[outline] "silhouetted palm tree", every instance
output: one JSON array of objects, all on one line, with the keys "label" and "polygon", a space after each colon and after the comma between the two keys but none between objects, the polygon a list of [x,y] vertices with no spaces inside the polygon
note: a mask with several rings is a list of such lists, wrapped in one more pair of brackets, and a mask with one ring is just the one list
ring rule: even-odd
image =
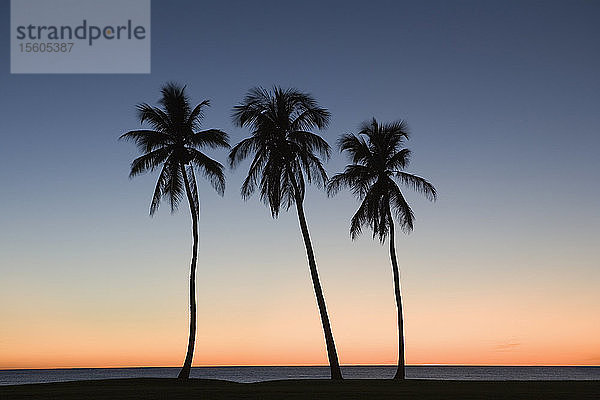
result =
[{"label": "silhouetted palm tree", "polygon": [[316,134],[308,131],[314,128],[323,129],[328,125],[330,114],[326,109],[319,107],[316,101],[310,95],[294,89],[284,89],[275,86],[271,92],[259,87],[250,90],[241,104],[234,107],[233,120],[237,126],[251,128],[252,136],[243,140],[233,147],[229,155],[229,163],[233,169],[250,154],[254,155],[248,174],[241,188],[242,197],[247,200],[258,186],[261,199],[269,206],[273,217],[277,217],[282,206],[287,210],[291,205],[295,204],[307,254],[308,262],[325,338],[332,379],[342,379],[336,349],[316,264],[303,207],[305,184],[313,182],[318,185],[324,185],[327,180],[327,175],[322,165],[321,158],[327,160],[330,155],[330,148],[326,141]]},{"label": "silhouetted palm tree", "polygon": [[145,172],[161,168],[150,208],[150,216],[155,213],[163,196],[168,198],[172,213],[176,210],[185,192],[190,207],[193,239],[189,292],[190,304],[190,321],[188,347],[184,363],[178,377],[185,380],[189,377],[194,351],[196,332],[196,296],[195,281],[198,245],[199,202],[194,167],[204,175],[219,194],[224,195],[225,181],[222,165],[200,151],[205,148],[229,148],[228,136],[225,132],[215,129],[199,130],[204,108],[209,105],[209,100],[204,101],[192,108],[184,88],[170,82],[161,88],[162,97],[159,101],[160,108],[145,104],[137,105],[138,115],[141,123],[147,122],[153,130],[133,130],[124,134],[119,138],[135,142],[142,155],[132,162],[131,167],[130,178]]},{"label": "silhouetted palm tree", "polygon": [[328,194],[333,195],[343,187],[348,187],[362,203],[351,220],[350,234],[353,240],[359,235],[364,226],[370,226],[374,238],[378,235],[382,244],[389,233],[390,253],[393,273],[397,313],[399,346],[398,367],[394,379],[405,379],[405,369],[403,319],[399,272],[395,250],[394,217],[398,220],[402,229],[407,232],[413,229],[414,215],[396,181],[424,194],[430,200],[436,200],[436,191],[432,184],[420,177],[408,173],[403,170],[409,165],[410,150],[403,148],[404,140],[408,138],[407,124],[403,121],[381,124],[374,120],[363,123],[357,136],[350,134],[342,135],[338,142],[339,150],[347,152],[352,164],[346,166],[344,172],[333,176],[327,186]]}]

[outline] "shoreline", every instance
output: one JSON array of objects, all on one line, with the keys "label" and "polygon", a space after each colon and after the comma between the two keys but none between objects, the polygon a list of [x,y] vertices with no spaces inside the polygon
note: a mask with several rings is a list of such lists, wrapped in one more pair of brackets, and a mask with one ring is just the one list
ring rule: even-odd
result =
[{"label": "shoreline", "polygon": [[169,378],[127,378],[123,379],[94,380],[0,386],[0,399],[23,399],[27,398],[46,399],[78,399],[83,398],[106,399],[190,399],[194,398],[213,399],[300,399],[304,398],[319,399],[413,399],[482,399],[486,398],[503,399],[596,399],[600,390],[600,381],[469,381],[410,379],[400,382],[389,380],[367,379],[351,379],[340,381],[333,381],[325,379],[280,380],[251,383],[238,383],[230,381],[201,379],[192,379],[184,382]]}]

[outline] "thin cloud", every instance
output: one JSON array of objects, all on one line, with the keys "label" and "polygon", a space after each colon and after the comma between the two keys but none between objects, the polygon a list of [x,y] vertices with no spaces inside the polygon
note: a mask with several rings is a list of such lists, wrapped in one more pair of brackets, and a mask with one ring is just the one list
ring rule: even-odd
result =
[{"label": "thin cloud", "polygon": [[516,350],[517,347],[521,346],[521,342],[519,342],[515,340],[509,340],[509,341],[502,343],[498,344],[495,346],[495,350],[499,352],[507,352]]}]

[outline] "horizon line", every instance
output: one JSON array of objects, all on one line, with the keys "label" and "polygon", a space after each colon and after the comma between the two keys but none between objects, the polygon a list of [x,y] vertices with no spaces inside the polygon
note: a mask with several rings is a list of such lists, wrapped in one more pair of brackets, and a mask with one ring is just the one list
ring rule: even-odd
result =
[{"label": "horizon line", "polygon": [[[600,364],[590,365],[592,364],[406,364],[406,367],[600,367]],[[0,368],[0,371],[37,370],[65,370],[88,369],[115,369],[168,368],[181,368],[181,365],[172,366],[117,366],[95,367],[61,367],[39,368]],[[304,364],[282,365],[220,365],[208,365],[192,366],[192,368],[229,368],[278,367],[329,367],[329,364]],[[396,367],[398,364],[340,364],[341,367]]]}]

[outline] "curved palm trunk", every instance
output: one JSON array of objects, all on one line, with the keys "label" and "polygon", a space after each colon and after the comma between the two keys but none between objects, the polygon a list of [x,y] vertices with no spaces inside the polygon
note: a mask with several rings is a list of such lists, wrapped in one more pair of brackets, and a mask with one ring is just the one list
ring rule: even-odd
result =
[{"label": "curved palm trunk", "polygon": [[397,311],[398,331],[399,348],[398,353],[398,362],[397,371],[394,377],[395,380],[405,380],[405,366],[404,343],[403,316],[402,307],[402,302],[400,286],[399,270],[396,257],[395,245],[394,224],[392,217],[390,215],[390,255],[393,271],[394,287]]},{"label": "curved palm trunk", "polygon": [[306,221],[303,208],[303,201],[301,197],[296,194],[296,206],[300,225],[306,249],[312,281],[321,319],[323,329],[325,338],[328,357],[331,373],[331,379],[337,380],[341,380],[342,376],[334,340],[327,311],[326,305],[319,278],[313,250]]},{"label": "curved palm trunk", "polygon": [[183,366],[178,376],[178,379],[188,379],[190,374],[195,345],[196,331],[196,281],[195,283],[198,245],[198,210],[196,206],[197,203],[193,197],[188,178],[184,166],[180,166],[184,181],[192,218],[192,224],[193,244],[190,274],[189,298],[190,302],[190,318],[189,335],[187,351]]}]

